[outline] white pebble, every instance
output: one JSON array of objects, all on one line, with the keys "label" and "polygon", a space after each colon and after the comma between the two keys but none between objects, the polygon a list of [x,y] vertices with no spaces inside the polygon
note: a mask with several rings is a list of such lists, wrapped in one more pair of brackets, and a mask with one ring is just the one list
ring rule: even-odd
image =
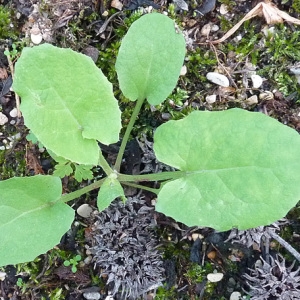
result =
[{"label": "white pebble", "polygon": [[43,39],[42,34],[34,35],[36,34],[31,34],[31,41],[35,44],[37,45],[41,43],[42,39]]},{"label": "white pebble", "polygon": [[77,211],[78,215],[79,215],[84,218],[89,218],[93,210],[92,207],[87,204],[82,204],[82,205],[78,207]]},{"label": "white pebble", "polygon": [[206,78],[210,81],[218,85],[225,87],[229,87],[229,79],[224,75],[214,72],[209,72],[208,74],[207,72]]},{"label": "white pebble", "polygon": [[215,102],[216,102],[216,97],[218,96],[214,95],[207,95],[205,99],[207,103],[211,104]]},{"label": "white pebble", "polygon": [[210,23],[206,24],[201,28],[201,32],[200,30],[202,36],[208,36],[211,30],[212,26],[212,24]]},{"label": "white pebble", "polygon": [[11,110],[9,114],[10,114],[10,116],[14,118],[15,117],[17,117],[18,113],[17,109],[15,108]]},{"label": "white pebble", "polygon": [[207,275],[207,279],[211,282],[217,282],[221,281],[224,275],[223,273],[211,273]]},{"label": "white pebble", "polygon": [[100,299],[101,296],[100,293],[96,292],[85,292],[84,294],[83,292],[83,297],[88,300],[96,300]]},{"label": "white pebble", "polygon": [[225,4],[221,4],[220,9],[220,14],[222,15],[226,15],[224,14],[228,13],[228,6]]},{"label": "white pebble", "polygon": [[180,76],[182,76],[186,75],[187,71],[187,67],[184,65],[183,65],[180,72]]},{"label": "white pebble", "polygon": [[87,256],[84,260],[84,264],[86,265],[90,264],[90,263],[92,260],[92,256]]},{"label": "white pebble", "polygon": [[251,75],[252,85],[253,83],[253,88],[258,88],[262,85],[263,81],[262,77],[258,75],[254,74],[255,75]]},{"label": "white pebble", "polygon": [[237,300],[241,299],[241,293],[239,292],[233,292],[230,296],[230,300]]},{"label": "white pebble", "polygon": [[42,34],[39,28],[37,27],[33,27],[30,32],[31,41],[35,44],[37,45],[41,43],[42,39],[43,39]]},{"label": "white pebble", "polygon": [[217,32],[219,30],[219,26],[215,24],[213,26],[212,24],[211,31],[213,32]]},{"label": "white pebble", "polygon": [[8,117],[7,119],[6,115],[4,115],[1,111],[0,113],[0,125],[3,125],[7,123],[8,121]]},{"label": "white pebble", "polygon": [[4,281],[7,274],[4,272],[0,271],[0,281]]},{"label": "white pebble", "polygon": [[257,104],[258,103],[258,99],[257,95],[254,95],[250,97],[245,100],[245,103],[249,105]]},{"label": "white pebble", "polygon": [[123,4],[118,0],[112,0],[110,6],[119,10],[122,10],[123,6]]},{"label": "white pebble", "polygon": [[271,37],[275,35],[276,31],[275,27],[272,27],[267,26],[263,27],[262,31],[265,36],[267,37]]}]

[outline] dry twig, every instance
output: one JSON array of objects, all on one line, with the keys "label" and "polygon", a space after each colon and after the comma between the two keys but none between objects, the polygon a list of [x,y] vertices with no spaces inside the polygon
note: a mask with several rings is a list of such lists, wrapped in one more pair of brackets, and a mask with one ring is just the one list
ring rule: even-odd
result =
[{"label": "dry twig", "polygon": [[243,18],[220,39],[213,41],[209,41],[209,43],[216,44],[220,43],[224,41],[239,29],[240,26],[246,21],[254,17],[259,16],[264,16],[265,20],[266,20],[267,24],[272,24],[283,23],[283,21],[285,21],[300,25],[300,20],[297,19],[280,10],[269,0],[265,0],[264,2],[261,2],[256,5],[251,11],[246,14],[244,18]]}]

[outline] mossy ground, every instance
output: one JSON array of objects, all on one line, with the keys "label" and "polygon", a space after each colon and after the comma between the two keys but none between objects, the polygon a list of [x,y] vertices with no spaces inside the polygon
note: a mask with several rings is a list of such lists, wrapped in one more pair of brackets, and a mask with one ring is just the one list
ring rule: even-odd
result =
[{"label": "mossy ground", "polygon": [[[178,86],[163,104],[154,108],[146,104],[136,123],[133,134],[138,136],[144,134],[151,138],[155,128],[167,118],[180,119],[194,109],[222,110],[232,107],[241,107],[254,111],[259,105],[273,108],[268,113],[300,131],[300,122],[295,115],[300,105],[300,89],[296,79],[285,66],[296,64],[300,59],[300,31],[287,24],[274,25],[274,33],[266,36],[261,30],[265,24],[263,19],[256,18],[245,23],[235,35],[242,35],[238,42],[233,37],[221,44],[213,47],[209,44],[196,45],[187,52],[185,63],[188,73],[179,79]],[[72,238],[75,246],[65,250],[63,245],[39,257],[35,261],[0,270],[11,271],[8,291],[20,299],[65,299],[76,294],[76,280],[87,280],[89,284],[104,287],[103,283],[93,271],[79,265],[79,272],[72,278],[70,273],[66,273],[60,277],[55,272],[64,262],[80,252],[84,260],[85,226],[80,226]],[[86,6],[78,8],[68,23],[56,31],[54,43],[80,51],[87,45],[91,44],[99,49],[100,55],[97,64],[112,83],[115,95],[119,102],[123,113],[122,118],[125,128],[135,104],[125,99],[118,88],[116,72],[114,66],[121,40],[132,23],[142,15],[138,12],[124,12],[123,16],[112,22],[109,38],[100,42],[94,42],[95,31],[89,27],[90,23],[101,18],[99,12]],[[205,276],[216,269],[220,269],[233,276],[239,272],[238,262],[231,262],[225,259],[222,264],[204,257],[205,265],[194,264],[189,261],[191,241],[180,242],[166,239],[163,248],[165,258],[175,257],[176,275],[178,280],[175,285],[167,289],[163,287],[158,289],[156,299],[178,299],[178,291],[185,283],[189,286],[184,299],[201,299],[195,295],[195,287],[204,280]],[[174,18],[182,30],[189,30],[189,20],[194,20],[196,25],[200,28],[212,19],[225,32],[238,20],[242,18],[244,13],[238,10],[235,1],[218,1],[218,6],[223,3],[229,6],[229,10],[235,13],[235,17],[229,20],[215,11],[203,17],[196,17],[193,12],[182,13],[170,5],[168,9],[170,16]],[[257,66],[257,73],[266,79],[262,89],[270,91],[278,90],[283,96],[268,103],[260,102],[258,106],[248,105],[239,98],[241,94],[251,95],[249,88],[244,86],[242,72],[250,64]],[[26,142],[24,138],[10,150],[0,151],[0,181],[11,177],[29,175],[26,163]],[[11,25],[11,19],[17,19],[10,6],[0,6],[0,39],[4,39],[8,46],[16,42],[19,52],[28,42],[18,25]],[[205,97],[216,92],[216,87],[206,79],[206,73],[221,66],[228,69],[235,86],[229,95],[219,95],[218,100],[213,105],[206,102]],[[282,234],[286,240],[297,246],[299,242],[292,239],[293,232],[299,230],[299,208],[296,207],[289,215],[294,224],[284,228]],[[219,284],[206,284],[203,299],[224,299]],[[300,1],[285,1],[290,3],[289,11],[299,18],[300,8]],[[18,128],[1,127],[1,132],[8,136],[18,131]],[[172,227],[162,230],[161,236],[172,234],[177,231]],[[53,13],[52,8],[44,3],[43,10],[49,14]],[[109,16],[117,12],[107,4]],[[75,188],[68,184],[68,190]],[[279,251],[286,252],[278,246]],[[75,182],[70,178],[69,183]],[[253,91],[257,94],[262,91]],[[287,4],[281,7],[285,9]]]}]

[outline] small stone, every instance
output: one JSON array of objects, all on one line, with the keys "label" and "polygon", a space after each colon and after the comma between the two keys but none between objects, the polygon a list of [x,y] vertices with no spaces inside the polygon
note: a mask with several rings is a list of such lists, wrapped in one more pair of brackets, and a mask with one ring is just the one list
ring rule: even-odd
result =
[{"label": "small stone", "polygon": [[0,281],[4,281],[7,274],[4,272],[0,271]]},{"label": "small stone", "polygon": [[212,26],[212,25],[213,24],[210,23],[206,24],[202,27],[200,32],[202,36],[208,36],[210,33]]},{"label": "small stone", "polygon": [[161,116],[163,120],[169,120],[171,118],[171,114],[169,113],[162,113]]},{"label": "small stone", "polygon": [[195,241],[198,239],[203,239],[204,237],[204,236],[198,233],[193,233],[192,236],[192,240]]},{"label": "small stone", "polygon": [[297,66],[293,66],[289,67],[290,71],[294,74],[298,76],[300,75],[300,65],[295,65]]},{"label": "small stone", "polygon": [[229,79],[224,75],[220,74],[216,72],[209,72],[208,74],[207,72],[206,78],[210,81],[218,85],[225,87],[229,87]]},{"label": "small stone", "polygon": [[87,204],[82,204],[82,205],[78,207],[77,211],[78,215],[79,215],[84,218],[89,218],[93,210],[92,207]]},{"label": "small stone", "polygon": [[4,115],[1,111],[0,113],[0,125],[3,125],[7,123],[8,121],[8,117],[7,119],[6,115]]},{"label": "small stone", "polygon": [[216,97],[218,96],[214,95],[207,95],[205,99],[207,103],[211,104],[215,102],[216,102]]},{"label": "small stone", "polygon": [[225,4],[221,4],[220,9],[220,14],[223,15],[227,14],[229,10],[228,11],[228,6]]},{"label": "small stone", "polygon": [[255,75],[251,75],[252,85],[253,83],[253,88],[258,88],[262,85],[263,81],[262,77],[258,75],[254,74]]},{"label": "small stone", "polygon": [[13,118],[17,117],[18,113],[17,109],[15,108],[13,108],[9,113],[12,118],[13,116]]},{"label": "small stone", "polygon": [[211,31],[213,32],[217,32],[220,28],[218,25],[214,24],[213,26],[212,24]]},{"label": "small stone", "polygon": [[85,292],[84,294],[83,292],[83,297],[88,300],[96,300],[100,299],[101,296],[100,293],[96,292]]},{"label": "small stone", "polygon": [[30,32],[31,41],[35,44],[37,45],[41,43],[42,39],[43,39],[42,34],[39,28],[35,27],[33,27]]},{"label": "small stone", "polygon": [[184,65],[183,65],[180,72],[180,76],[182,76],[186,75],[187,71],[187,67]]},{"label": "small stone", "polygon": [[123,4],[118,0],[112,0],[111,5],[111,7],[115,8],[119,10],[122,10],[123,6]]},{"label": "small stone", "polygon": [[270,91],[267,91],[263,92],[259,94],[259,98],[260,100],[264,100],[269,101],[274,99],[274,94]]},{"label": "small stone", "polygon": [[177,6],[179,9],[183,10],[188,11],[188,4],[183,0],[173,0],[173,1]]},{"label": "small stone", "polygon": [[38,35],[32,34],[31,35],[31,41],[35,44],[37,45],[41,43],[42,39],[43,39],[42,34],[36,34]]},{"label": "small stone", "polygon": [[257,95],[254,95],[250,97],[245,100],[245,103],[249,105],[253,105],[258,103],[258,99]]},{"label": "small stone", "polygon": [[211,282],[217,282],[221,281],[224,275],[223,273],[211,273],[207,275],[207,279]]},{"label": "small stone", "polygon": [[100,51],[95,47],[92,46],[88,46],[81,52],[88,56],[96,63],[99,57]]},{"label": "small stone", "polygon": [[239,292],[233,292],[230,296],[230,300],[237,300],[241,299],[241,293]]},{"label": "small stone", "polygon": [[273,27],[265,26],[265,28],[264,26],[262,30],[263,34],[267,37],[271,37],[275,35],[274,34],[276,33],[276,31],[275,27]]},{"label": "small stone", "polygon": [[90,264],[90,263],[92,260],[92,256],[87,256],[84,260],[84,264],[86,265]]}]

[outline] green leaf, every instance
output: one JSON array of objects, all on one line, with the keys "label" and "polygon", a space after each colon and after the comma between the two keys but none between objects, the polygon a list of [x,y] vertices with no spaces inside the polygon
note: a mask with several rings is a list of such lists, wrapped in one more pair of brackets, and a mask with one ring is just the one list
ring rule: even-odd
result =
[{"label": "green leaf", "polygon": [[121,126],[119,105],[114,97],[111,84],[88,56],[75,52],[70,49],[61,49],[48,44],[45,44],[31,48],[24,48],[21,56],[16,63],[13,90],[22,97],[21,110],[26,124],[42,144],[56,154],[79,164],[86,164],[97,165],[99,154],[99,149],[97,140],[105,144],[113,143],[119,141],[119,133]]},{"label": "green leaf", "polygon": [[27,133],[26,140],[38,145],[39,149],[42,149],[44,147],[42,143],[40,143],[36,137],[32,132],[31,130],[28,135]]},{"label": "green leaf", "polygon": [[175,22],[163,14],[153,13],[143,16],[132,24],[129,30],[123,39],[118,55],[116,63],[116,69],[118,76],[120,87],[124,95],[132,101],[147,98],[148,102],[153,105],[157,105],[164,101],[174,88],[177,82],[183,62],[185,54],[185,41],[183,36],[175,26]]},{"label": "green leaf", "polygon": [[93,179],[93,172],[91,171],[92,165],[81,165],[75,164],[75,172],[74,176],[77,181],[80,182],[83,180]]},{"label": "green leaf", "polygon": [[164,124],[157,129],[154,136],[154,148],[156,155],[159,160],[184,172],[181,178],[166,183],[162,188],[158,196],[156,209],[161,212],[189,226],[207,226],[222,231],[235,227],[245,229],[269,224],[285,216],[290,209],[300,200],[300,137],[296,131],[261,113],[255,113],[237,109],[232,109],[227,111],[217,112],[194,112],[184,119],[179,121],[170,121]]},{"label": "green leaf", "polygon": [[123,189],[119,181],[115,178],[111,177],[107,177],[101,186],[101,187],[98,194],[97,200],[97,204],[99,211],[101,211],[105,209],[109,206],[112,201],[119,197],[120,197],[125,201],[126,201],[126,197],[125,197]]},{"label": "green leaf", "polygon": [[0,249],[0,266],[25,262],[34,260],[36,256],[44,253],[59,243],[63,234],[69,230],[74,218],[74,210],[64,203],[57,200],[61,197],[62,189],[61,182],[58,177],[50,176],[34,176],[32,177],[14,178],[0,182]]},{"label": "green leaf", "polygon": [[54,176],[59,176],[57,177],[64,178],[66,176],[68,176],[73,173],[73,169],[71,165],[72,163],[68,161],[61,163],[59,162],[56,166],[55,164],[55,169],[53,173]]},{"label": "green leaf", "polygon": [[69,266],[71,265],[71,262],[67,260],[68,261],[64,261],[64,266],[68,267]]}]

